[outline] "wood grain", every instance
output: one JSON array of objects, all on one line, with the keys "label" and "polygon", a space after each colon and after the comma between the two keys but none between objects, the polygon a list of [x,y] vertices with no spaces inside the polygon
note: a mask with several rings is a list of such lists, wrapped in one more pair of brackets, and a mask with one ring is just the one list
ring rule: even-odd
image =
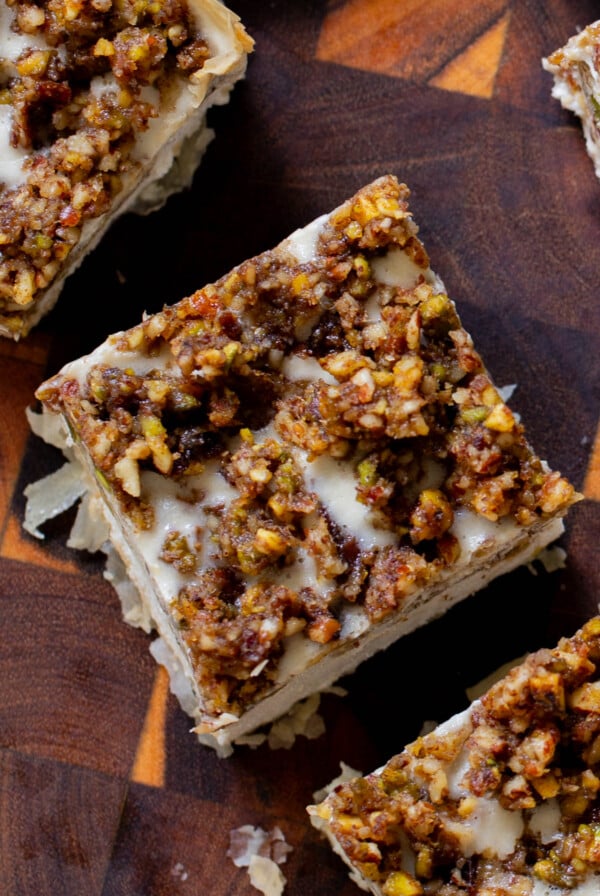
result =
[{"label": "wood grain", "polygon": [[[587,154],[578,121],[554,101],[540,59],[597,16],[593,2],[484,0],[480,2],[353,0],[260,3],[232,1],[257,43],[246,77],[229,104],[211,112],[216,135],[190,189],[147,218],[122,218],[68,283],[57,307],[27,341],[0,346],[0,850],[1,896],[180,896],[251,896],[250,880],[226,856],[230,829],[245,823],[281,828],[294,849],[285,866],[286,896],[350,896],[357,891],[338,860],[309,826],[304,809],[314,791],[338,774],[340,760],[366,772],[418,734],[424,720],[442,718],[466,705],[466,689],[504,662],[570,633],[597,609],[600,590],[597,544],[600,533],[600,351],[600,187]],[[410,185],[413,210],[428,252],[498,383],[517,385],[513,401],[537,450],[587,495],[570,513],[561,545],[567,550],[566,567],[555,574],[520,569],[373,659],[344,681],[347,696],[325,695],[321,707],[327,732],[315,742],[299,739],[290,751],[240,750],[227,761],[198,745],[160,670],[147,652],[151,637],[122,623],[117,597],[102,576],[103,556],[72,553],[66,546],[73,511],[45,525],[43,543],[23,532],[24,486],[57,467],[60,455],[28,434],[24,413],[40,380],[119,330],[212,280],[337,204],[366,182],[389,171]]]},{"label": "wood grain", "polygon": [[[317,58],[351,67],[417,81],[426,82],[449,65],[452,60],[459,61],[470,48],[474,49],[488,32],[494,28],[509,5],[503,0],[458,2],[417,0],[399,3],[394,0],[352,0],[340,4],[324,19],[317,48]],[[487,84],[488,74],[487,65],[482,80]],[[499,64],[499,56],[495,55],[491,63]]]}]

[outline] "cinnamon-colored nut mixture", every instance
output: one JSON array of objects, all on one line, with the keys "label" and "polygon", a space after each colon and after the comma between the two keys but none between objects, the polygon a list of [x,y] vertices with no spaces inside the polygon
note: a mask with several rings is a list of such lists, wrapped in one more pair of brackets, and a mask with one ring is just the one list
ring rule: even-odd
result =
[{"label": "cinnamon-colored nut mixture", "polygon": [[[554,650],[542,649],[512,670],[477,703],[461,724],[423,736],[389,761],[381,772],[339,785],[331,796],[315,810],[325,820],[349,859],[369,879],[377,882],[386,896],[409,893],[442,896],[465,896],[468,892],[493,896],[532,896],[534,883],[555,887],[557,893],[568,892],[600,872],[600,618],[594,618],[571,638],[563,638]],[[472,834],[485,828],[482,811],[493,823],[484,849],[465,846]],[[508,855],[499,855],[502,832],[507,825],[518,833]],[[516,824],[499,816],[503,811],[520,816]],[[408,860],[409,850],[416,857],[413,869]]]},{"label": "cinnamon-colored nut mixture", "polygon": [[12,108],[11,146],[29,153],[24,165],[25,181],[14,188],[0,183],[0,313],[6,326],[20,327],[20,316],[9,314],[31,306],[38,294],[52,283],[70,252],[77,246],[84,223],[105,213],[121,190],[123,175],[140,164],[133,154],[135,138],[158,113],[161,92],[175,71],[187,78],[202,67],[209,55],[208,45],[195,26],[185,0],[118,2],[111,0],[46,0],[35,5],[23,0],[5,0],[15,14],[14,32],[29,36],[36,46],[24,48],[14,62],[4,60],[0,102]]},{"label": "cinnamon-colored nut mixture", "polygon": [[[63,374],[39,388],[38,397],[56,411],[64,412],[104,481],[139,528],[152,528],[155,510],[143,476],[148,470],[175,481],[190,503],[209,508],[209,523],[203,534],[203,570],[180,539],[176,520],[163,548],[163,559],[180,570],[185,580],[172,602],[200,680],[213,680],[211,712],[240,712],[255,693],[272,683],[287,634],[301,630],[315,643],[331,643],[340,633],[340,614],[349,603],[360,604],[372,623],[401,608],[407,596],[460,559],[460,544],[451,529],[457,512],[463,508],[492,521],[510,517],[520,526],[543,520],[576,499],[571,485],[545,467],[528,445],[522,428],[494,387],[451,302],[432,277],[407,206],[408,189],[386,176],[363,190],[333,213],[320,230],[312,260],[300,262],[286,244],[244,263],[228,275],[112,339],[114,364],[95,363],[82,380]],[[311,475],[326,460],[328,478],[349,469],[351,487],[381,543],[365,546],[353,532],[337,524]],[[378,263],[387,250],[406,253],[416,265],[415,285],[409,288],[387,285],[375,276]],[[206,470],[233,494],[231,500],[210,501],[202,476]],[[143,373],[130,368],[132,353],[143,360]]]}]

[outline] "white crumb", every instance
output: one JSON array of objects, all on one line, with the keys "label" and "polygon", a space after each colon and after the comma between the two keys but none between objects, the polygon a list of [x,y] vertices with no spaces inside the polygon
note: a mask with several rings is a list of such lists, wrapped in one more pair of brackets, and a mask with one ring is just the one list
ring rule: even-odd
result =
[{"label": "white crumb", "polygon": [[278,865],[272,860],[255,854],[251,859],[248,872],[252,886],[266,896],[281,896],[285,887],[286,879]]},{"label": "white crumb", "polygon": [[498,388],[498,392],[500,396],[505,403],[508,402],[514,393],[517,387],[517,384],[509,384],[502,387]]},{"label": "white crumb", "polygon": [[230,831],[230,844],[226,854],[238,868],[247,867],[252,886],[267,896],[280,896],[285,886],[286,880],[279,866],[287,861],[287,855],[293,849],[286,841],[281,829],[277,826],[268,832],[261,828],[250,825],[244,825]]},{"label": "white crumb", "polygon": [[184,866],[181,862],[177,862],[173,867],[171,871],[171,875],[176,878],[182,881],[186,881],[188,879],[189,875]]}]

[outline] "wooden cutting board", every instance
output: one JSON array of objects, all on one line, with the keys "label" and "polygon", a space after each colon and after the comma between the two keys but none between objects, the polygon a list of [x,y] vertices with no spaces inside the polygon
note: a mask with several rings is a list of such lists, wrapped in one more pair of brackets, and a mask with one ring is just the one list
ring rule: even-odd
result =
[{"label": "wooden cutting board", "polygon": [[[368,772],[416,735],[425,720],[439,720],[466,705],[466,689],[506,661],[573,632],[599,606],[600,578],[597,549],[600,532],[600,192],[578,123],[550,97],[551,81],[539,61],[599,14],[593,2],[477,0],[337,0],[329,3],[237,0],[232,4],[257,42],[246,80],[211,118],[216,134],[191,189],[150,217],[121,219],[67,285],[58,307],[27,340],[0,344],[0,891],[5,896],[241,896],[254,893],[247,875],[226,857],[230,830],[244,824],[281,829],[293,850],[284,867],[289,896],[350,896],[357,891],[340,864],[308,824],[304,809],[315,791],[338,773],[340,760]],[[587,496],[570,514],[562,540],[567,565],[556,572],[521,569],[374,659],[343,682],[348,696],[327,695],[320,706],[327,730],[318,740],[299,739],[289,751],[241,750],[221,761],[188,734],[190,723],[169,693],[167,681],[148,653],[149,636],[122,623],[116,596],[103,578],[101,557],[77,554],[66,547],[72,512],[47,523],[41,543],[22,532],[23,487],[60,464],[58,453],[29,435],[24,413],[40,381],[124,326],[182,297],[336,205],[365,183],[389,171],[411,186],[413,211],[432,259],[499,384],[517,384],[513,400],[537,449]]]}]

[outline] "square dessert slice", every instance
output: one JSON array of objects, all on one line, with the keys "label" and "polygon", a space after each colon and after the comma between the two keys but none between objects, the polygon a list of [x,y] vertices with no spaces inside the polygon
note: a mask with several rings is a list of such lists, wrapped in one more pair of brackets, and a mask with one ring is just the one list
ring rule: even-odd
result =
[{"label": "square dessert slice", "polygon": [[600,176],[600,20],[591,24],[570,38],[566,45],[542,60],[543,68],[554,76],[552,95],[559,100],[562,106],[576,114],[581,119],[587,151],[594,164],[596,175]]},{"label": "square dessert slice", "polygon": [[[174,0],[168,3],[55,0],[35,5],[21,0],[1,0],[0,11],[0,335],[19,339],[55,304],[65,277],[76,267],[116,217],[137,202],[145,212],[163,202],[169,192],[189,184],[195,167],[212,134],[206,127],[206,111],[211,105],[225,103],[235,82],[244,74],[247,55],[253,45],[236,16],[217,0]],[[168,182],[166,176],[175,159],[178,163]]]},{"label": "square dessert slice", "polygon": [[90,355],[71,363],[37,390],[47,415],[59,415],[110,528],[110,537],[162,638],[162,662],[171,665],[183,706],[194,716],[200,739],[223,747],[287,711],[296,701],[330,685],[369,655],[441,613],[497,576],[530,559],[562,531],[561,517],[576,497],[572,486],[537,457],[526,440],[522,426],[495,387],[441,282],[432,272],[407,206],[408,189],[387,175],[362,189],[343,205],[227,275],[127,331],[113,335]]},{"label": "square dessert slice", "polygon": [[313,824],[329,838],[333,847],[351,868],[351,877],[363,889],[379,896],[419,896],[423,894],[497,896],[592,896],[600,891],[600,617],[596,616],[571,638],[563,638],[556,648],[539,650],[513,669],[470,707],[411,744],[371,775],[355,777],[335,787],[322,802],[308,808]]}]

